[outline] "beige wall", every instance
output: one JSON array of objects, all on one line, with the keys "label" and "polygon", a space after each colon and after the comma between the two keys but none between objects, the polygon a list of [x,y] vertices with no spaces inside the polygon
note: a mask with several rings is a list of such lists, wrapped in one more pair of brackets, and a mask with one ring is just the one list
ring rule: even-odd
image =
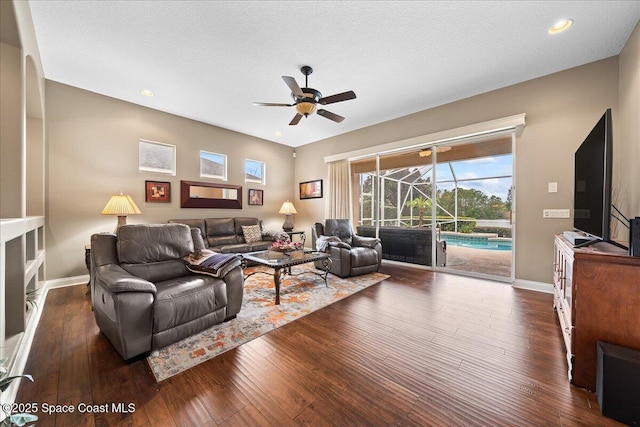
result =
[{"label": "beige wall", "polygon": [[[612,107],[614,120],[619,122],[618,99],[618,56],[459,101],[301,147],[297,149],[295,182],[321,178],[326,180],[327,168],[317,160],[323,157],[350,151],[522,113],[526,113],[526,128],[516,144],[516,205],[516,279],[547,283],[552,282],[552,251],[554,234],[572,228],[572,219],[542,219],[542,210],[546,208],[572,208],[573,190],[573,153],[607,108]],[[325,199],[297,202],[298,224],[308,229],[314,221],[323,219]],[[547,193],[547,182],[558,182],[558,194]],[[614,136],[614,148],[624,157],[626,148]],[[623,180],[630,180],[632,176],[625,176]],[[635,179],[640,179],[636,168]]]},{"label": "beige wall", "polygon": [[23,160],[22,131],[23,116],[21,83],[22,79],[21,52],[19,48],[0,42],[0,91],[2,95],[0,99],[0,139],[2,143],[0,147],[0,218],[19,218],[24,216],[22,192]]},{"label": "beige wall", "polygon": [[[614,172],[618,172],[614,182],[618,187],[621,211],[628,217],[640,216],[640,120],[640,23],[639,23],[624,47],[619,57],[620,65],[620,86],[619,95],[620,113],[617,130],[618,138],[614,137],[617,144],[614,148]],[[626,229],[621,229],[620,233],[625,233]]]},{"label": "beige wall", "polygon": [[[284,218],[277,213],[283,201],[293,198],[293,149],[289,147],[114,99],[51,81],[46,81],[48,158],[46,211],[47,215],[47,278],[52,279],[87,274],[84,262],[84,246],[89,243],[90,235],[97,232],[111,232],[115,228],[116,218],[99,214],[112,194],[121,192],[131,195],[143,214],[129,217],[127,223],[162,223],[172,218],[195,218],[237,216],[252,216],[261,218],[267,228],[281,228]],[[243,209],[180,209],[180,180],[219,182],[221,181],[199,178],[199,150],[218,152],[228,156],[228,184],[243,185]],[[177,176],[138,171],[138,139],[144,139],[177,145]],[[172,200],[170,204],[145,203],[145,180],[171,181]],[[266,162],[266,186],[244,183],[244,161],[247,158]],[[247,206],[247,188],[264,189],[264,206]]]}]

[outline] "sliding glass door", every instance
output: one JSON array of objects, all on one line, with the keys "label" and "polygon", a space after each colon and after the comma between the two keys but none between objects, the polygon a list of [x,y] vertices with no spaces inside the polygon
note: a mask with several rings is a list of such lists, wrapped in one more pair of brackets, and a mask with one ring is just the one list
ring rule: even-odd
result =
[{"label": "sliding glass door", "polygon": [[359,234],[381,237],[383,245],[384,259],[421,265],[458,273],[509,281],[513,279],[512,256],[513,162],[512,147],[514,138],[510,132],[482,138],[471,138],[458,142],[443,143],[424,148],[411,148],[351,161],[351,168],[356,189],[354,203],[355,221]]},{"label": "sliding glass door", "polygon": [[436,166],[436,196],[438,211],[436,220],[441,240],[445,241],[447,246],[447,260],[445,269],[477,276],[486,276],[507,281],[512,280],[512,229],[513,159],[511,145],[511,139],[509,135],[503,138],[486,141],[439,147],[442,153],[436,153],[438,160]]}]

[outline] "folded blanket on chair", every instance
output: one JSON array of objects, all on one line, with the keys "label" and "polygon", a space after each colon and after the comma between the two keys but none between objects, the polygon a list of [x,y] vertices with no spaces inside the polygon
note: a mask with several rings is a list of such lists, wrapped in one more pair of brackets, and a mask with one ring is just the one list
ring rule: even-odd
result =
[{"label": "folded blanket on chair", "polygon": [[219,278],[223,277],[232,269],[240,265],[242,260],[240,255],[232,253],[221,254],[205,249],[192,253],[183,258],[188,269],[194,273],[207,274]]},{"label": "folded blanket on chair", "polygon": [[339,243],[342,242],[340,238],[336,236],[326,236],[322,235],[317,238],[316,243],[316,250],[319,251],[324,252],[328,246],[331,242]]}]

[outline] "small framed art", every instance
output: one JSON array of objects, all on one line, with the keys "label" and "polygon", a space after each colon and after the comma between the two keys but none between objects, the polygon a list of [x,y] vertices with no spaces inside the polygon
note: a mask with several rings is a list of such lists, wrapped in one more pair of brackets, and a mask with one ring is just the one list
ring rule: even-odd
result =
[{"label": "small framed art", "polygon": [[171,182],[145,181],[145,185],[146,189],[145,194],[146,194],[145,201],[152,203],[156,202],[159,203],[171,203]]},{"label": "small framed art", "polygon": [[263,190],[255,189],[248,189],[248,204],[251,205],[255,205],[262,206],[263,204]]},{"label": "small framed art", "polygon": [[300,195],[300,199],[305,199],[322,198],[323,196],[322,179],[318,180],[303,182],[299,184]]}]

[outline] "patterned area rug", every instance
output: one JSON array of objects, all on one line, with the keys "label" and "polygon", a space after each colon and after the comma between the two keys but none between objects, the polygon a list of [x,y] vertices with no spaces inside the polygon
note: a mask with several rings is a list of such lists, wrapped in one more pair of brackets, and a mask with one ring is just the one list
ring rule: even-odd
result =
[{"label": "patterned area rug", "polygon": [[[313,274],[306,274],[295,277],[285,276],[281,283],[280,296],[281,304],[276,307],[273,278],[270,274],[253,274],[244,282],[244,295],[242,308],[236,319],[216,325],[209,329],[152,353],[147,360],[157,381],[159,382],[256,338],[277,328],[360,291],[389,277],[385,274],[375,273],[344,279],[328,274],[326,287],[322,278]],[[313,263],[293,267],[293,275],[305,271],[313,271]],[[258,269],[267,273],[272,270],[261,267],[253,267],[246,270],[246,275]]]}]

